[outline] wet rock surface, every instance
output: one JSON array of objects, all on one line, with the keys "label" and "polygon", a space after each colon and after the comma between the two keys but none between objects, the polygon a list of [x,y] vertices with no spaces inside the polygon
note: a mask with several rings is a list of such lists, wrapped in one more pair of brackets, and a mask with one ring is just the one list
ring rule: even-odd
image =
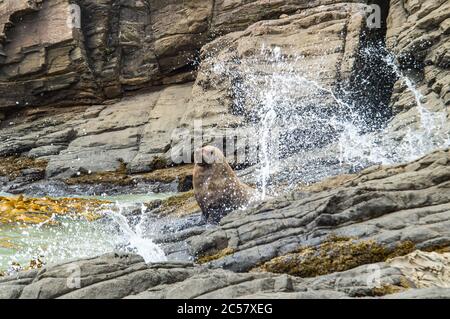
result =
[{"label": "wet rock surface", "polygon": [[[448,127],[448,67],[446,60],[448,5],[445,1],[428,0],[419,5],[399,0],[383,7],[383,16],[389,14],[383,25],[383,32],[367,28],[365,21],[365,1],[346,2],[335,0],[305,1],[171,1],[127,1],[116,5],[114,1],[81,0],[73,2],[81,8],[81,28],[67,23],[70,13],[69,1],[7,1],[1,3],[0,34],[0,51],[5,55],[0,64],[0,108],[0,156],[19,155],[49,162],[44,172],[29,172],[14,184],[0,176],[3,191],[24,192],[25,186],[38,179],[66,179],[87,172],[113,172],[125,164],[128,173],[144,173],[174,164],[171,154],[180,152],[195,120],[201,120],[206,144],[211,143],[217,134],[233,127],[236,135],[254,130],[254,114],[262,102],[248,92],[246,85],[265,87],[260,83],[245,83],[245,76],[250,72],[244,61],[249,61],[255,74],[270,74],[270,50],[276,47],[280,50],[281,60],[293,72],[316,82],[321,89],[295,93],[291,90],[289,100],[307,110],[320,106],[324,117],[343,106],[330,96],[331,91],[344,102],[349,98],[345,92],[356,83],[368,81],[374,92],[368,92],[375,105],[391,102],[385,111],[396,114],[388,126],[388,138],[394,141],[407,139],[407,132],[420,126],[415,98],[400,78],[392,91],[377,92],[379,86],[394,86],[395,79],[385,78],[377,74],[367,76],[361,66],[366,62],[370,65],[383,62],[361,60],[361,56],[370,46],[370,39],[387,43],[387,50],[398,56],[398,69],[413,80],[430,110],[444,112],[443,131]],[[313,174],[307,171],[298,174],[306,177],[302,182],[314,182],[331,175],[349,172],[339,168],[336,152],[325,147],[337,132],[331,127],[324,135],[316,125],[285,133],[294,139],[286,143],[291,147],[300,138],[303,144],[295,147],[309,149],[318,156],[296,166],[299,170],[306,165],[318,165]],[[47,27],[33,22],[51,17],[58,16],[51,24],[56,35],[51,37],[46,33]],[[358,111],[374,118],[366,99]],[[25,32],[31,25],[39,36],[31,38]],[[284,183],[287,177],[280,171],[276,177]],[[326,174],[320,174],[321,168],[326,166],[330,168]],[[165,188],[156,184],[154,191]]]},{"label": "wet rock surface", "polygon": [[[69,178],[81,171],[102,172],[116,171],[123,162],[130,173],[146,172],[173,164],[172,151],[177,155],[194,120],[201,120],[205,133],[205,143],[210,143],[215,134],[224,132],[225,128],[248,127],[248,119],[237,109],[234,100],[239,79],[231,77],[222,82],[214,67],[221,61],[226,64],[242,58],[258,59],[261,47],[279,47],[295,71],[305,71],[328,90],[339,90],[356,72],[355,58],[362,47],[360,37],[364,29],[364,5],[357,3],[343,3],[339,1],[316,1],[310,2],[282,1],[273,3],[264,1],[241,1],[230,3],[222,1],[176,1],[166,4],[160,1],[133,1],[114,6],[112,1],[101,2],[91,0],[77,2],[83,14],[82,29],[68,29],[69,40],[64,42],[52,37],[54,51],[43,46],[38,36],[33,40],[40,50],[43,60],[51,60],[56,64],[44,64],[38,73],[27,73],[20,64],[36,62],[26,54],[17,61],[10,52],[6,62],[0,65],[0,70],[19,69],[25,73],[18,79],[7,76],[2,80],[9,95],[19,91],[7,89],[10,82],[19,88],[30,80],[43,88],[34,95],[30,90],[20,93],[21,99],[9,96],[0,100],[7,110],[0,123],[0,155],[19,155],[48,161],[45,178]],[[66,0],[60,0],[51,4],[44,2],[6,33],[5,51],[13,46],[25,52],[28,44],[13,30],[25,28],[37,18],[55,9],[62,15],[68,7]],[[328,108],[337,108],[333,100],[321,94],[299,95],[297,98],[324,105]],[[192,74],[189,65],[197,55],[200,59],[199,71]],[[72,48],[65,53],[58,53],[63,43]],[[59,19],[57,28],[67,29],[65,22]],[[146,87],[137,94],[128,91]],[[286,13],[290,15],[280,20],[279,16]],[[58,101],[64,102],[65,106],[56,106]],[[260,72],[271,72],[262,66]],[[38,25],[37,32],[46,33]],[[53,60],[48,55],[61,57]],[[9,5],[14,1],[6,1],[4,5]],[[303,59],[295,60],[299,54]],[[46,91],[42,99],[41,90]]]},{"label": "wet rock surface", "polygon": [[430,112],[442,112],[443,118],[439,121],[445,132],[449,131],[449,105],[450,101],[449,42],[450,33],[449,29],[450,7],[448,1],[436,1],[430,0],[417,2],[400,0],[390,1],[390,5],[386,39],[387,48],[397,56],[400,72],[409,77],[417,88],[419,97],[409,89],[404,78],[398,79],[394,86],[390,104],[396,115],[389,126],[392,136],[397,139],[404,137],[407,133],[404,129],[408,127],[415,127],[420,126],[420,116],[417,109],[417,98],[423,104],[424,108]]},{"label": "wet rock surface", "polygon": [[[0,278],[1,298],[99,298],[180,298],[285,298],[300,299],[365,297],[388,298],[444,298],[449,296],[449,289],[438,284],[419,290],[405,275],[401,269],[385,263],[380,263],[362,266],[347,271],[311,278],[300,278],[284,274],[262,273],[236,273],[231,271],[218,269],[209,269],[189,263],[172,262],[146,265],[139,256],[110,254],[91,259],[71,262],[47,268],[20,273],[17,277]],[[76,271],[77,277],[72,276]]]},{"label": "wet rock surface", "polygon": [[226,248],[235,250],[234,254],[210,263],[210,267],[221,267],[238,271],[246,271],[272,258],[292,252],[304,247],[316,247],[321,244],[331,235],[341,237],[354,237],[360,240],[373,240],[391,250],[403,242],[412,242],[416,248],[428,250],[448,246],[449,242],[448,224],[449,212],[448,170],[449,150],[436,152],[413,163],[385,168],[370,168],[357,175],[353,180],[347,182],[342,186],[312,194],[298,193],[290,195],[226,217],[222,221],[220,227],[191,240],[193,254],[212,254]]},{"label": "wet rock surface", "polygon": [[[178,219],[179,225],[173,224],[171,229],[157,241],[163,244],[170,261],[166,263],[146,265],[139,256],[112,254],[43,268],[0,279],[1,296],[13,298],[94,298],[100,295],[104,298],[335,298],[362,297],[411,298],[443,298],[448,296],[449,261],[447,252],[450,242],[449,224],[450,214],[449,168],[450,150],[436,152],[409,164],[386,167],[373,167],[342,181],[341,185],[329,190],[320,188],[307,192],[300,192],[265,202],[244,211],[237,211],[225,217],[218,226],[203,226],[198,214]],[[80,270],[81,288],[70,288],[71,272],[74,268]],[[306,270],[316,266],[315,272]]]}]

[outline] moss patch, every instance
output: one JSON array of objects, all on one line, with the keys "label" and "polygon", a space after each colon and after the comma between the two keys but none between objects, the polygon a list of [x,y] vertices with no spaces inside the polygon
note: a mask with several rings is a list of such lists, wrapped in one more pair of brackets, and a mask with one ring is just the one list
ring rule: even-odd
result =
[{"label": "moss patch", "polygon": [[194,166],[189,164],[190,165],[184,165],[161,169],[158,169],[152,172],[143,174],[137,176],[137,179],[147,182],[159,182],[169,184],[167,183],[178,182],[178,191],[182,192],[186,192],[192,189],[192,178]]},{"label": "moss patch", "polygon": [[33,224],[38,224],[46,222],[53,223],[51,217],[54,215],[70,215],[76,217],[82,217],[90,220],[94,220],[102,217],[95,213],[103,206],[111,203],[107,201],[95,200],[90,200],[75,198],[63,198],[59,199],[41,198],[26,198],[22,196],[17,197],[0,197],[0,224],[16,223]]},{"label": "moss patch", "polygon": [[146,205],[150,209],[154,209],[156,214],[163,216],[172,215],[176,217],[180,217],[189,215],[200,211],[200,207],[199,207],[195,198],[194,191],[192,190],[168,198],[163,200],[154,201]]},{"label": "moss patch", "polygon": [[197,261],[198,264],[204,264],[210,262],[214,260],[217,260],[232,254],[236,251],[235,250],[231,248],[226,248],[220,251],[215,254],[211,255],[199,256],[196,261]]},{"label": "moss patch", "polygon": [[69,185],[88,184],[97,184],[101,183],[117,185],[122,186],[127,186],[132,184],[133,180],[127,174],[126,164],[121,161],[119,167],[116,171],[102,172],[96,172],[91,174],[87,173],[81,174],[81,175],[66,179],[65,183]]},{"label": "moss patch", "polygon": [[90,184],[98,184],[102,183],[121,186],[129,186],[139,181],[153,183],[158,182],[168,184],[177,181],[179,184],[179,191],[186,191],[192,188],[192,179],[193,165],[187,165],[171,167],[170,168],[158,169],[149,173],[128,175],[125,162],[120,162],[120,167],[115,171],[88,173],[87,172],[83,173],[79,176],[72,177],[65,180],[65,183],[69,185]]},{"label": "moss patch", "polygon": [[42,171],[46,171],[45,170],[47,166],[47,161],[38,160],[26,157],[11,156],[9,157],[4,157],[0,158],[0,176],[7,176],[11,180],[15,179],[21,175],[22,170],[29,169],[37,169]]},{"label": "moss patch", "polygon": [[275,258],[263,264],[255,270],[277,273],[284,273],[301,277],[313,277],[327,274],[335,272],[339,272],[354,268],[361,265],[381,262],[393,257],[400,256],[410,253],[414,250],[414,244],[411,242],[406,242],[400,243],[394,250],[389,250],[381,245],[372,240],[358,240],[351,238],[341,238],[331,237],[317,247],[306,247],[302,248],[296,252]]}]

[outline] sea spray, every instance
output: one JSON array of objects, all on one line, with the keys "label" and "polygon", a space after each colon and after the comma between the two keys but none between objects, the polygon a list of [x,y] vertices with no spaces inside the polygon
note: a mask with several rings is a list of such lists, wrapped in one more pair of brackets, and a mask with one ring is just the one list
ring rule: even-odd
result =
[{"label": "sea spray", "polygon": [[[365,105],[358,105],[359,99],[349,99],[352,95],[351,88],[347,88],[347,92],[337,92],[320,77],[320,72],[309,70],[307,64],[302,64],[303,56],[284,55],[280,47],[268,47],[263,45],[259,53],[251,56],[219,62],[215,61],[212,79],[218,79],[218,86],[222,85],[223,81],[228,81],[231,91],[234,113],[242,117],[249,127],[254,127],[254,135],[252,141],[258,143],[258,184],[263,198],[281,191],[288,191],[308,179],[302,174],[307,170],[309,176],[325,177],[332,174],[355,171],[373,164],[393,164],[414,160],[435,149],[443,148],[450,145],[450,137],[444,126],[447,115],[443,112],[430,112],[424,104],[426,100],[414,86],[413,82],[400,71],[393,61],[392,55],[378,48],[368,48],[365,54],[382,56],[385,60],[376,67],[383,68],[385,73],[392,72],[406,84],[408,90],[414,94],[418,116],[418,125],[410,125],[403,130],[401,136],[390,126],[389,119],[373,114],[374,119],[364,117]],[[371,89],[369,81],[359,78],[363,86],[365,82],[367,87],[357,94],[362,94]],[[338,171],[332,167],[334,159],[342,169]],[[282,173],[285,178],[278,178]],[[277,185],[277,179],[282,183]]]},{"label": "sea spray", "polygon": [[[54,226],[49,222],[32,225],[0,225],[0,231],[2,235],[0,239],[8,243],[8,247],[0,247],[0,270],[12,273],[20,269],[19,264],[25,268],[30,261],[38,259],[46,264],[54,264],[80,258],[89,258],[115,251],[131,252],[141,255],[146,262],[160,262],[166,260],[165,254],[159,246],[149,237],[158,230],[152,228],[154,223],[150,226],[145,218],[145,207],[136,203],[128,202],[120,202],[107,207],[100,211],[95,211],[99,216],[103,213],[104,217],[96,221],[88,221],[83,218],[53,215],[50,221],[58,223]],[[131,223],[128,216],[131,212],[134,218],[139,219],[137,223]]]},{"label": "sea spray", "polygon": [[[152,239],[144,236],[143,231],[143,222],[144,220],[141,214],[139,221],[134,230],[133,229],[128,220],[123,214],[124,210],[129,209],[128,205],[117,203],[118,211],[112,210],[106,212],[107,215],[112,218],[119,227],[120,231],[123,235],[126,242],[124,247],[142,256],[147,263],[154,262],[162,262],[167,260],[164,252],[158,245],[154,243]],[[145,209],[142,207],[141,212]]]},{"label": "sea spray", "polygon": [[[415,106],[411,111],[417,113],[416,118],[418,124],[412,123],[404,129],[404,136],[397,136],[392,128],[389,124],[383,129],[367,134],[360,134],[353,123],[347,123],[339,139],[339,155],[341,163],[348,163],[357,165],[364,161],[368,163],[378,163],[387,165],[415,160],[420,157],[436,149],[442,149],[450,146],[450,132],[446,131],[445,124],[447,117],[445,110],[432,112],[425,107],[426,100],[418,88],[414,85],[412,80],[403,73],[395,62],[395,57],[388,52],[383,59],[414,98]],[[371,54],[378,54],[376,51]]]}]

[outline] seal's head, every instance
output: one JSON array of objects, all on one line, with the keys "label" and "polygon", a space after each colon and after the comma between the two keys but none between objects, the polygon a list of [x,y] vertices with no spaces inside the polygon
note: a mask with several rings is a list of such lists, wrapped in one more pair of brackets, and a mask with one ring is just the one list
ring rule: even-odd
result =
[{"label": "seal's head", "polygon": [[194,161],[196,165],[203,167],[210,167],[219,164],[223,164],[226,162],[225,158],[223,154],[217,147],[211,146],[206,146],[201,148],[200,148],[195,152],[194,157]]}]

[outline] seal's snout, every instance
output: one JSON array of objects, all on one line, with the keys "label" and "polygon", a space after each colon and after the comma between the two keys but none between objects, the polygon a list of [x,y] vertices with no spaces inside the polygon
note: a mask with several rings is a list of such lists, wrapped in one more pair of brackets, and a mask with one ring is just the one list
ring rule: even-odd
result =
[{"label": "seal's snout", "polygon": [[203,166],[207,166],[216,163],[220,163],[221,157],[218,155],[221,154],[219,150],[214,147],[210,146],[206,146],[204,147],[199,149],[195,152],[194,157],[194,162],[195,164],[203,167]]},{"label": "seal's snout", "polygon": [[200,148],[196,150],[194,154],[194,162],[196,165],[203,166],[206,164],[203,159],[203,148]]}]

